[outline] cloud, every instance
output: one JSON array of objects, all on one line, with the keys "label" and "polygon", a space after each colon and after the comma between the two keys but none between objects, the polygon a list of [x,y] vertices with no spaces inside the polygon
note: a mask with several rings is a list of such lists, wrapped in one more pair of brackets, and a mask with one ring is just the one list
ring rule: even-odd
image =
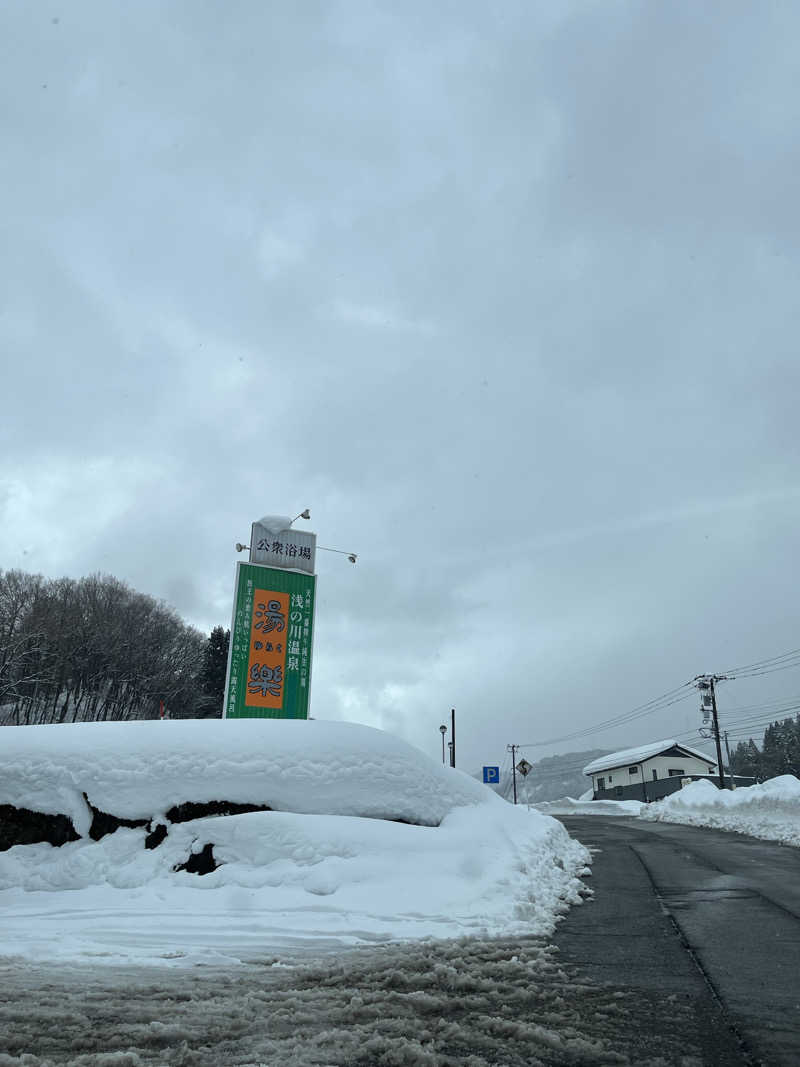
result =
[{"label": "cloud", "polygon": [[[760,12],[740,3],[700,14],[690,5],[520,4],[423,9],[337,3],[323,11],[244,4],[222,24],[212,11],[144,2],[119,13],[91,0],[53,22],[29,7],[2,12],[4,39],[17,43],[0,70],[1,87],[20,104],[2,120],[8,213],[0,246],[0,401],[0,563],[56,575],[107,571],[173,603],[197,626],[228,625],[236,551],[256,516],[311,508],[320,543],[358,553],[358,564],[321,552],[313,692],[315,713],[380,722],[438,756],[442,715],[457,706],[464,760],[501,763],[507,743],[606,718],[721,662],[748,662],[794,646],[800,614],[785,585],[796,556],[798,433],[796,406],[797,145],[785,134],[798,123],[793,50],[800,18],[790,7]],[[606,740],[617,748],[671,732],[668,716]]]},{"label": "cloud", "polygon": [[351,324],[369,329],[406,332],[414,334],[431,335],[436,333],[435,327],[430,323],[423,320],[416,320],[404,317],[386,308],[340,300],[335,300],[331,306],[331,315],[345,324]]}]

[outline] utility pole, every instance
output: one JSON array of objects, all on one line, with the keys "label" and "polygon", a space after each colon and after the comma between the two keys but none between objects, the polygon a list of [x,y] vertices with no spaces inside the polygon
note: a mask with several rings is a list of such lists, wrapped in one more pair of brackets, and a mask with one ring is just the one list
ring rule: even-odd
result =
[{"label": "utility pole", "polygon": [[715,681],[719,680],[723,680],[722,677],[711,676],[710,681],[712,701],[713,726],[718,760],[719,782],[721,790],[726,788],[722,757],[719,725],[717,707],[715,693]]},{"label": "utility pole", "polygon": [[718,769],[718,777],[720,790],[726,788],[722,756],[720,732],[715,692],[715,682],[726,680],[727,676],[714,675],[700,675],[695,678],[695,682],[699,683],[697,688],[710,691],[712,711],[712,730],[716,746]]},{"label": "utility pole", "polygon": [[450,753],[450,764],[452,768],[456,768],[456,744],[455,721],[455,711],[454,707],[451,711],[451,730]]},{"label": "utility pole", "polygon": [[516,758],[515,756],[516,750],[519,746],[513,744],[507,746],[507,751],[510,751],[512,755],[512,766],[513,788],[514,805],[518,804],[517,803],[516,768]]}]

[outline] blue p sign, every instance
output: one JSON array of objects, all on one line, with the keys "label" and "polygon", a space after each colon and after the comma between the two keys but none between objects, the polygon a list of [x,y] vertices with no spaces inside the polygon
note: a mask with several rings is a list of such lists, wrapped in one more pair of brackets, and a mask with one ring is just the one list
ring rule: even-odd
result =
[{"label": "blue p sign", "polygon": [[499,766],[483,766],[483,782],[486,784],[498,784],[500,779],[499,776]]}]

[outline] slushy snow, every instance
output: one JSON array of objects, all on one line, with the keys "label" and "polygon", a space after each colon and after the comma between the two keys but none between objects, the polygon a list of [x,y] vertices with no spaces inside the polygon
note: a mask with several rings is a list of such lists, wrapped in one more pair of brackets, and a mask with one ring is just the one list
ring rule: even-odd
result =
[{"label": "slushy snow", "polygon": [[535,808],[542,813],[550,815],[593,815],[637,817],[647,805],[640,801],[630,800],[617,801],[611,800],[593,800],[584,797],[577,799],[565,797],[559,800],[536,803]]},{"label": "slushy snow", "polygon": [[[151,962],[169,964],[251,959],[272,952],[433,937],[547,935],[570,904],[580,903],[589,854],[556,820],[509,805],[471,777],[430,760],[411,746],[378,730],[346,723],[252,720],[70,724],[3,728],[0,761],[0,803],[70,817],[82,839],[57,848],[46,844],[16,845],[0,855],[0,906],[4,914],[0,953],[38,959],[87,959],[110,963]],[[166,823],[166,812],[179,803],[221,801],[268,806],[274,810],[196,819],[172,825],[159,848],[145,850],[146,829],[122,828],[96,842],[86,837],[92,819],[84,794],[94,807],[120,817]],[[174,868],[211,844],[218,869],[201,876]]]}]

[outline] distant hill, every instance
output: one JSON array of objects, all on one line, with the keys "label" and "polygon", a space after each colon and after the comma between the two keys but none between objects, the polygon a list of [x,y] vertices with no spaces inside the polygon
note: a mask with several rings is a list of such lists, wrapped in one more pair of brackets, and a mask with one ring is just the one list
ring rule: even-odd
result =
[{"label": "distant hill", "polygon": [[[582,774],[582,768],[593,760],[607,753],[608,749],[595,749],[583,751],[570,752],[544,758],[535,762],[529,756],[525,757],[533,766],[526,779],[517,773],[517,794],[519,803],[526,803],[526,797],[530,803],[559,799],[566,796],[578,798],[591,786],[591,780]],[[507,771],[501,770],[501,782],[493,789],[506,799],[513,803],[513,779],[510,767]],[[482,771],[478,771],[474,776],[482,781]],[[518,763],[522,755],[518,754]]]}]

